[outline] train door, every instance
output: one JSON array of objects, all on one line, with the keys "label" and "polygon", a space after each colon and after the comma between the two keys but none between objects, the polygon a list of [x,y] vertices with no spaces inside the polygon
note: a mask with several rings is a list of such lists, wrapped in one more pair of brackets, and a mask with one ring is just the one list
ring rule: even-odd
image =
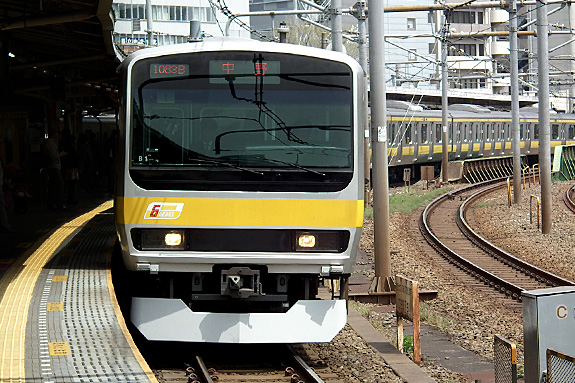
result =
[{"label": "train door", "polygon": [[413,141],[413,124],[409,123],[403,123],[403,131],[402,150],[398,152],[398,157],[400,158],[402,163],[408,162],[410,158],[412,158],[414,152]]},{"label": "train door", "polygon": [[551,147],[552,149],[556,146],[560,144],[560,136],[561,124],[557,123],[552,123],[551,126]]},{"label": "train door", "polygon": [[422,122],[418,124],[419,126],[419,139],[418,158],[424,161],[430,159],[432,152],[432,144],[430,144],[430,138],[431,132],[429,127],[430,125],[426,122]]},{"label": "train door", "polygon": [[442,155],[442,124],[438,122],[435,122],[433,131],[434,132],[433,137],[433,157],[439,159],[441,159]]},{"label": "train door", "polygon": [[465,158],[469,149],[468,136],[469,123],[465,122],[461,122],[457,125],[459,125],[459,141],[457,145],[457,158],[461,158],[461,157]]}]

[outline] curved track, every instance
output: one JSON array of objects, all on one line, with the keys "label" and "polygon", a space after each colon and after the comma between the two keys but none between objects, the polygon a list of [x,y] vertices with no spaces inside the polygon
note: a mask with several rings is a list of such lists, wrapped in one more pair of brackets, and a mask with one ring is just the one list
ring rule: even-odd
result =
[{"label": "curved track", "polygon": [[575,213],[575,184],[568,189],[564,195],[564,201],[566,205],[569,209]]},{"label": "curved track", "polygon": [[473,231],[465,219],[465,212],[476,200],[485,194],[505,186],[505,182],[500,179],[470,186],[446,194],[431,202],[423,212],[420,222],[420,228],[425,239],[445,258],[488,286],[516,300],[521,300],[521,291],[563,285],[575,285],[574,283],[538,268],[496,247]]}]

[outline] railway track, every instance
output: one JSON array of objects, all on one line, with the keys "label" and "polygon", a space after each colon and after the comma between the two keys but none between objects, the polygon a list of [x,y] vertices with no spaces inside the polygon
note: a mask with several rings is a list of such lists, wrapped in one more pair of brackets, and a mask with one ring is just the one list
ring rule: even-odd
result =
[{"label": "railway track", "polygon": [[420,229],[427,242],[446,259],[481,282],[483,286],[496,290],[515,300],[520,301],[522,291],[562,285],[575,285],[574,283],[532,265],[498,248],[474,232],[465,219],[467,209],[484,195],[505,186],[505,182],[500,179],[470,186],[446,194],[432,201],[423,212],[420,222]]},{"label": "railway track", "polygon": [[569,209],[575,213],[575,184],[568,189],[564,195],[564,200],[565,204]]},{"label": "railway track", "polygon": [[281,345],[239,346],[230,347],[229,351],[243,349],[241,353],[233,352],[227,353],[222,351],[227,347],[220,345],[215,347],[200,345],[197,350],[203,349],[202,355],[195,355],[189,363],[185,363],[181,368],[171,368],[153,369],[160,383],[191,382],[205,383],[222,382],[261,382],[272,383],[276,382],[291,383],[317,383],[326,382],[333,383],[342,381],[326,366],[320,362],[313,362],[320,373],[316,373],[304,359],[309,359],[305,351],[305,346],[294,347]]}]

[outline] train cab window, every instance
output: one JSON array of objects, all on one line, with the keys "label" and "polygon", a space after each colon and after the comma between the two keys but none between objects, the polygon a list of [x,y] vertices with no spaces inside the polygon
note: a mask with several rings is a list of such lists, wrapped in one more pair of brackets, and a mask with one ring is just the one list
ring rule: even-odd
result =
[{"label": "train cab window", "polygon": [[428,124],[421,124],[420,127],[420,142],[424,144],[428,143]]},{"label": "train cab window", "polygon": [[568,127],[568,136],[567,138],[571,140],[574,139],[575,139],[575,125],[571,124]]},{"label": "train cab window", "polygon": [[534,124],[534,133],[533,138],[535,139],[539,139],[539,128],[538,124]]},{"label": "train cab window", "polygon": [[552,124],[552,130],[551,128],[552,134],[552,139],[558,139],[559,137],[559,124]]},{"label": "train cab window", "polygon": [[437,143],[441,143],[442,141],[442,125],[438,123],[439,124],[435,124],[435,142]]},{"label": "train cab window", "polygon": [[412,139],[411,124],[406,124],[405,132],[405,136],[404,142],[407,144],[412,144]]}]

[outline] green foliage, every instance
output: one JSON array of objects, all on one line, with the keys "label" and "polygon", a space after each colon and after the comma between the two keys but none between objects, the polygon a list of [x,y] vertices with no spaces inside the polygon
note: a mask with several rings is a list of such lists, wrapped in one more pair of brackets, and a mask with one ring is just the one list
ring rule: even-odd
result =
[{"label": "green foliage", "polygon": [[519,378],[524,378],[524,366],[520,366],[518,367],[517,376]]},{"label": "green foliage", "polygon": [[408,354],[412,354],[414,349],[413,341],[413,337],[411,336],[404,336],[403,341],[403,352]]},{"label": "green foliage", "polygon": [[409,214],[418,208],[427,204],[432,200],[441,195],[446,193],[452,189],[452,187],[429,190],[418,190],[395,194],[390,196],[389,200],[390,210],[390,214],[397,212],[404,214]]}]

